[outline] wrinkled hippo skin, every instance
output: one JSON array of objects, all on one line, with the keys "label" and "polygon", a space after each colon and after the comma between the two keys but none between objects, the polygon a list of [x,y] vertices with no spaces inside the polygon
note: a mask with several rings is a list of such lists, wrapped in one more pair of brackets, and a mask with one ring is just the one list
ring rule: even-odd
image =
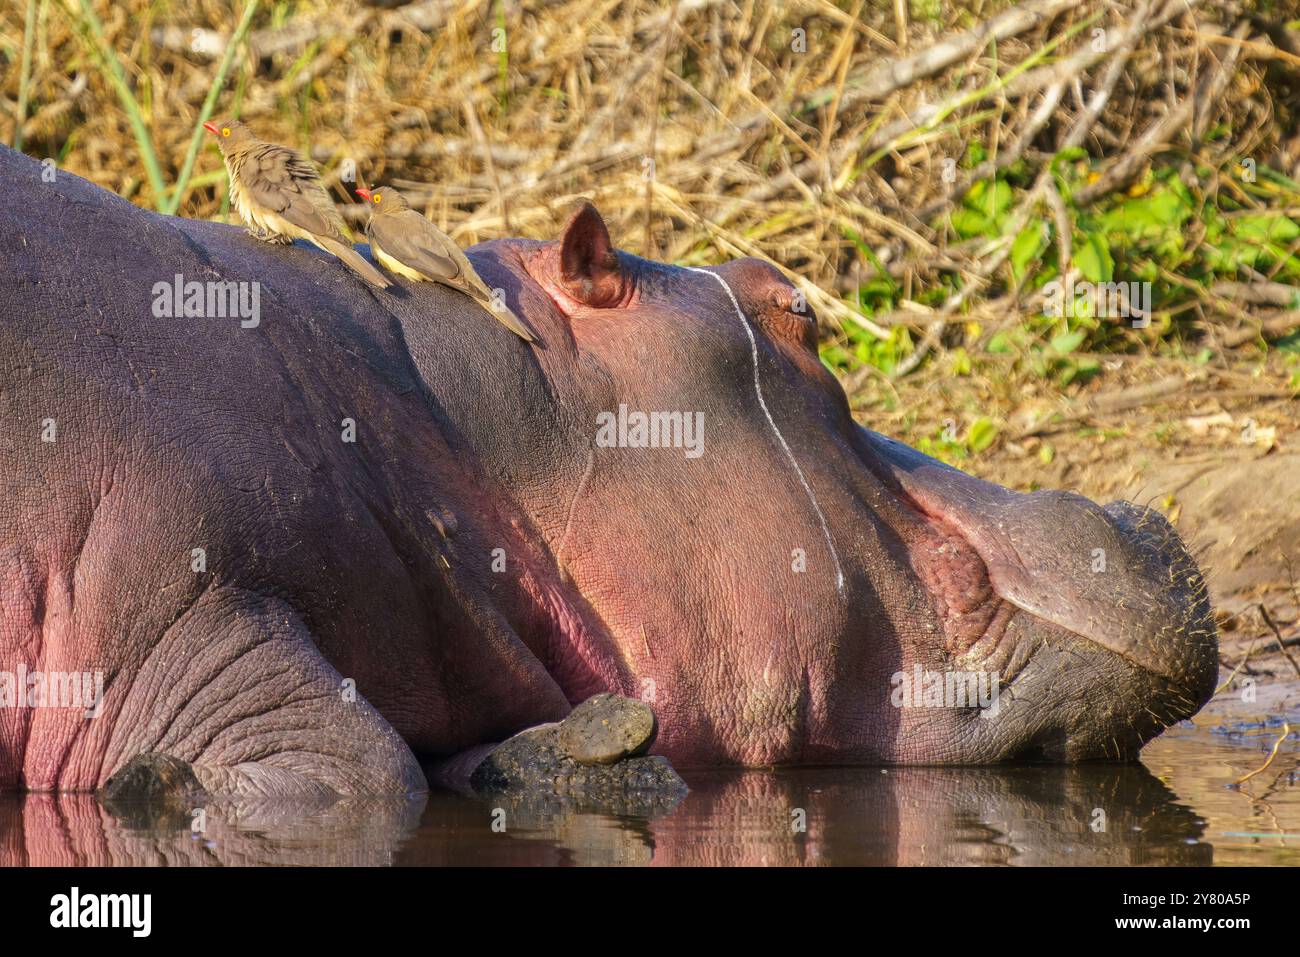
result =
[{"label": "wrinkled hippo skin", "polygon": [[[609,692],[650,705],[658,730],[649,755],[581,766],[594,788],[667,778],[667,767],[801,764],[974,764],[1013,760],[1127,760],[1164,727],[1195,712],[1216,683],[1216,638],[1201,573],[1167,522],[1124,502],[1101,507],[1068,492],[1015,493],[965,475],[853,422],[843,391],[816,355],[817,320],[779,272],[753,259],[688,270],[618,252],[594,207],[582,206],[550,242],[503,238],[472,249],[475,266],[541,339],[528,345],[464,297],[433,283],[372,290],[327,255],[255,242],[237,227],[154,215],[62,171],[50,183],[35,160],[1,149],[0,401],[8,427],[0,449],[0,673],[83,673],[103,679],[96,707],[0,707],[0,789],[99,790],[123,770],[148,792],[166,758],[164,779],[217,796],[314,800],[423,791],[429,762],[479,766],[493,744],[561,719],[590,696]],[[244,283],[258,313],[226,317],[200,296],[203,317],[169,318],[175,277],[183,283]],[[494,763],[502,775],[540,778],[546,746],[520,762],[508,749]],[[969,676],[988,678],[997,700],[956,694]]]}]

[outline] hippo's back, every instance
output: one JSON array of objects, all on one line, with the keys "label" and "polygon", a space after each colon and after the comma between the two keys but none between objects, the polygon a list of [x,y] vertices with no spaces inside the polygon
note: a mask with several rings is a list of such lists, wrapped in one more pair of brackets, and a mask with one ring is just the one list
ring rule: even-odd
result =
[{"label": "hippo's back", "polygon": [[[237,228],[152,215],[66,172],[45,181],[42,164],[0,147],[0,203],[32,214],[0,219],[0,247],[8,272],[0,291],[0,403],[5,424],[0,445],[0,670],[96,671],[131,682],[166,636],[219,597],[236,615],[230,595],[274,596],[280,617],[318,617],[318,639],[344,658],[350,653],[335,636],[372,612],[376,629],[407,627],[418,612],[393,540],[375,516],[401,511],[391,499],[394,480],[373,437],[391,431],[418,439],[419,399],[396,323],[354,277],[323,257],[253,243]],[[0,787],[84,787],[98,783],[114,721],[85,724],[67,711],[0,710]],[[256,302],[257,314],[210,314],[209,282]],[[200,316],[184,314],[193,283],[205,292]],[[361,572],[392,581],[391,587],[366,589]],[[358,605],[368,595],[386,608],[380,613]]]}]

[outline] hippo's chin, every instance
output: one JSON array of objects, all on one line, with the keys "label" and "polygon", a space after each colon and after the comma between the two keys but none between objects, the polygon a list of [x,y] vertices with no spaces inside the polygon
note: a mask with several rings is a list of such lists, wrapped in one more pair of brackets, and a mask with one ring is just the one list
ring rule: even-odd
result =
[{"label": "hippo's chin", "polygon": [[956,763],[984,764],[1008,760],[1066,762],[1134,759],[1143,745],[1171,725],[1194,714],[1209,696],[1209,691],[1189,695],[1187,690],[1099,643],[1015,608],[996,629],[989,632],[953,664],[960,673],[989,674],[992,695],[985,694],[977,707],[963,712],[967,730],[955,737],[960,743]]}]

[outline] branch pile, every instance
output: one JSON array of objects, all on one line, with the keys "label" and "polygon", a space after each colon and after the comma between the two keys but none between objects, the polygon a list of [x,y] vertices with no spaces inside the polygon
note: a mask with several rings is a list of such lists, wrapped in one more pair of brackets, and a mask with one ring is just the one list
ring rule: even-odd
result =
[{"label": "branch pile", "polygon": [[[1035,254],[1061,277],[1080,272],[1080,222],[1152,187],[1152,175],[1172,174],[1198,207],[1229,197],[1228,218],[1279,206],[1242,171],[1272,170],[1281,184],[1297,174],[1300,38],[1267,5],[1246,0],[974,0],[964,4],[737,0],[680,0],[662,5],[625,0],[529,0],[491,5],[431,0],[396,6],[306,0],[259,9],[238,49],[217,112],[240,112],[263,136],[308,148],[346,202],[346,171],[356,168],[358,185],[393,182],[464,244],[508,234],[550,237],[578,197],[594,198],[625,249],[674,262],[699,263],[740,255],[764,256],[798,282],[831,328],[892,342],[900,326],[912,331],[898,375],[959,334],[954,327],[980,319],[985,341],[1018,315],[1041,310],[1041,283],[1017,266],[1016,239],[1041,220],[1045,243]],[[144,172],[139,141],[82,29],[76,0],[31,0],[0,11],[6,70],[0,134],[135,200],[159,206]],[[120,59],[166,178],[174,180],[241,11],[213,2],[81,1],[101,19],[104,40]],[[1164,321],[1226,349],[1289,334],[1298,308],[1280,264],[1300,240],[1280,239],[1286,256],[1252,260],[1203,282],[1161,261],[1158,280],[1188,293],[1165,311]],[[178,206],[184,215],[213,218],[225,210],[224,182],[214,150],[204,152]],[[953,216],[996,202],[996,229],[964,236]],[[1187,243],[1208,242],[1193,219],[1179,229]],[[861,291],[886,288],[875,301]]]}]

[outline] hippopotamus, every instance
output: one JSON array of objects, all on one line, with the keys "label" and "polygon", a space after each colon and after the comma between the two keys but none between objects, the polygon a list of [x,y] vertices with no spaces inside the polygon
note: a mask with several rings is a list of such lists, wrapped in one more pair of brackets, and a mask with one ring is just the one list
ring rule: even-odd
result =
[{"label": "hippopotamus", "polygon": [[[268,246],[231,225],[158,215],[52,166],[4,149],[0,156],[3,442],[0,447],[0,672],[20,694],[0,702],[0,789],[97,790],[144,758],[209,792],[266,796],[406,794],[426,787],[430,768],[563,720],[577,704],[605,691],[647,704],[656,716],[652,755],[676,767],[1131,760],[1145,742],[1207,701],[1217,677],[1216,633],[1201,572],[1169,524],[1153,510],[1121,502],[1102,507],[1070,491],[1015,492],[974,478],[859,424],[818,353],[818,319],[782,272],[755,258],[696,268],[650,261],[617,249],[596,207],[581,204],[554,240],[496,239],[468,251],[479,273],[538,337],[529,344],[460,293],[429,282],[372,290],[331,259],[301,246]],[[95,699],[82,709],[36,699],[34,674],[52,691],[65,675],[94,676]],[[238,289],[245,312],[214,308],[213,289]]]}]

